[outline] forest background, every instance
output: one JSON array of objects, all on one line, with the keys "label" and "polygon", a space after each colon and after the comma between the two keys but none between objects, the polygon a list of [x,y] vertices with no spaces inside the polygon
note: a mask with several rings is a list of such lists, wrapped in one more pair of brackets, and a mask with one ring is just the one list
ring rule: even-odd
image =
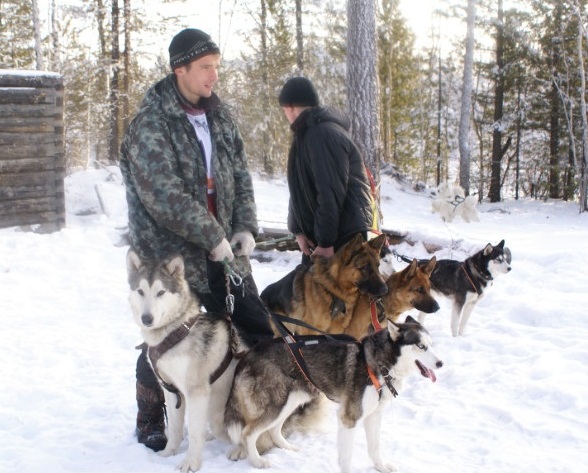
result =
[{"label": "forest background", "polygon": [[[271,177],[284,174],[291,132],[276,99],[283,81],[295,74],[312,78],[324,103],[348,112],[368,165],[377,179],[381,171],[405,174],[418,186],[435,186],[444,181],[459,182],[466,192],[494,202],[507,198],[561,199],[579,201],[580,212],[586,210],[586,166],[588,143],[584,65],[587,51],[586,0],[467,0],[438,0],[431,18],[422,18],[430,29],[418,40],[402,13],[399,0],[161,0],[0,0],[0,69],[29,69],[55,72],[63,76],[65,92],[65,152],[67,169],[117,163],[120,139],[148,87],[169,73],[167,46],[172,36],[184,27],[198,27],[211,34],[224,53],[217,92],[233,109],[241,130],[252,170]],[[376,138],[372,144],[356,131],[363,126]],[[199,10],[207,12],[205,24],[196,24]],[[375,77],[368,77],[372,66]]]}]

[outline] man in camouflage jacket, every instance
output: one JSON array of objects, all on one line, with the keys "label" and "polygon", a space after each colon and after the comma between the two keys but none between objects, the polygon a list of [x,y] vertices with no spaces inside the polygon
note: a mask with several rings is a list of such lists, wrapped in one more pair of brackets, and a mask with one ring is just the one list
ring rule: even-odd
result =
[{"label": "man in camouflage jacket", "polygon": [[[121,148],[120,165],[125,183],[129,216],[129,230],[131,246],[143,259],[162,259],[178,252],[184,256],[187,281],[208,311],[222,311],[225,307],[226,287],[223,263],[231,262],[232,267],[243,279],[244,289],[232,287],[235,303],[232,319],[243,338],[250,343],[273,335],[269,322],[269,314],[260,299],[252,277],[249,256],[255,246],[254,236],[257,232],[256,206],[241,135],[227,108],[212,91],[220,61],[219,49],[205,32],[187,28],[174,37],[169,48],[172,73],[150,88],[126,133]],[[143,350],[137,363],[137,434],[140,442],[157,451],[165,447],[163,394],[147,361]]]}]

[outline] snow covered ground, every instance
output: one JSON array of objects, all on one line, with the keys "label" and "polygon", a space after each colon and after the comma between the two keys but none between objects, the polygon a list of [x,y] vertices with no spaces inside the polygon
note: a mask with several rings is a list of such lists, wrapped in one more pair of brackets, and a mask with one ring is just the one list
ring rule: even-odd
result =
[{"label": "snow covered ground", "polygon": [[[432,199],[386,177],[382,182],[384,228],[406,232],[415,244],[404,243],[394,248],[398,253],[421,258],[430,257],[422,243],[438,246],[437,258],[463,259],[487,244],[505,240],[513,255],[512,272],[499,277],[473,314],[464,337],[450,336],[448,304],[441,300],[442,310],[428,317],[426,324],[444,363],[435,384],[424,378],[413,378],[385,414],[382,430],[382,453],[403,472],[468,473],[584,472],[588,464],[588,259],[588,214],[579,214],[577,204],[552,201],[545,203],[526,200],[480,205],[480,222],[466,224],[459,219],[448,225],[430,211]],[[109,180],[106,170],[89,170],[69,175],[66,182],[67,227],[60,232],[42,235],[13,228],[0,230],[0,344],[3,354],[0,368],[0,472],[172,472],[184,454],[165,459],[136,443],[134,428],[136,410],[134,371],[140,337],[127,303],[124,234],[126,211],[121,180]],[[274,471],[337,472],[335,406],[322,430],[292,437],[300,452],[272,450],[268,453]],[[288,191],[284,181],[255,179],[260,226],[285,227]],[[254,275],[260,289],[287,273],[300,260],[298,252],[272,252],[270,262],[253,261]],[[202,472],[256,472],[246,461],[232,462],[225,457],[231,446],[215,439],[205,445]],[[362,428],[356,434],[353,465],[356,472],[372,472]],[[101,212],[94,186],[101,188],[106,213]]]}]

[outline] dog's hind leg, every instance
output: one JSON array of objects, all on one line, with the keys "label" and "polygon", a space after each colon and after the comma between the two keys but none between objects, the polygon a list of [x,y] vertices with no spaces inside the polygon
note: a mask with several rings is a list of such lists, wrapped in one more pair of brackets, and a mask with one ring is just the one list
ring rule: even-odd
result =
[{"label": "dog's hind leg", "polygon": [[366,434],[368,453],[373,462],[376,469],[383,473],[388,473],[397,471],[397,468],[393,465],[384,463],[381,457],[380,446],[380,434],[381,428],[382,408],[379,406],[378,408],[364,419],[364,426]]},{"label": "dog's hind leg", "polygon": [[296,450],[296,448],[286,441],[282,434],[282,427],[287,418],[301,405],[311,400],[311,396],[307,393],[302,391],[294,391],[289,395],[287,400],[276,417],[269,422],[262,422],[256,426],[249,424],[243,430],[242,441],[247,451],[247,455],[251,464],[258,468],[266,468],[270,466],[269,460],[262,458],[257,449],[257,440],[262,433],[267,431],[275,445],[281,448],[292,450]]}]

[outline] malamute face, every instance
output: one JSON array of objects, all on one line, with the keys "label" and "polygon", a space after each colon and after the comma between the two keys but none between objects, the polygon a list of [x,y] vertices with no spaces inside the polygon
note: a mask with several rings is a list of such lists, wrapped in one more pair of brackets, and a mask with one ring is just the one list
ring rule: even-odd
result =
[{"label": "malamute face", "polygon": [[166,325],[178,316],[185,301],[184,295],[185,287],[183,259],[179,256],[171,258],[159,264],[144,263],[139,259],[138,255],[131,250],[127,256],[128,281],[130,289],[129,300],[135,321],[142,329],[156,329]]}]

